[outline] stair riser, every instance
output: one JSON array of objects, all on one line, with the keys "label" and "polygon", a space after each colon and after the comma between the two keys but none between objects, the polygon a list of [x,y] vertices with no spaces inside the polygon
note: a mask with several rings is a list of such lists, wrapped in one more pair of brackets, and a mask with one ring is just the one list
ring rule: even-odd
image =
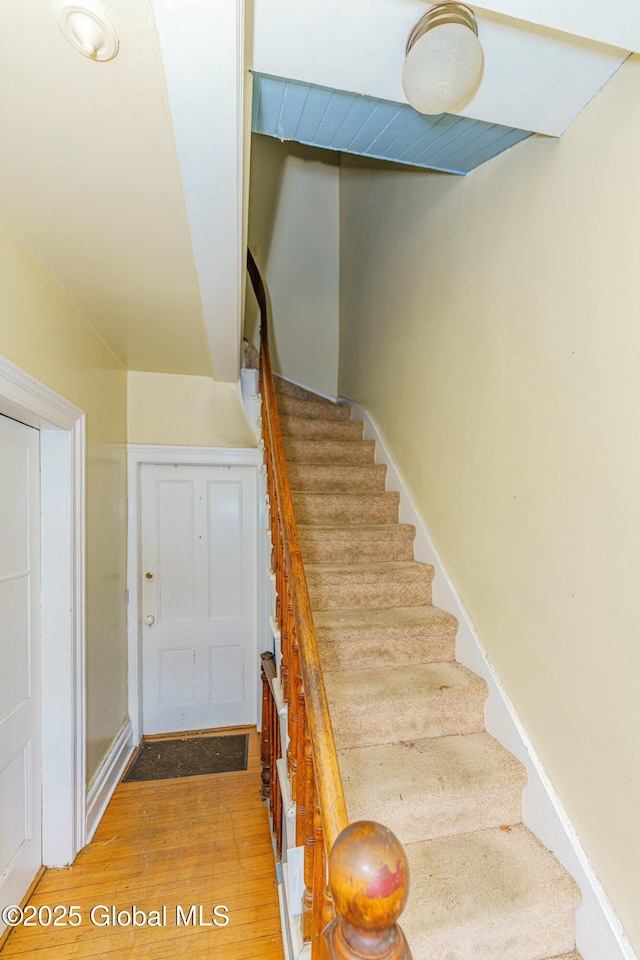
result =
[{"label": "stair riser", "polygon": [[390,643],[387,634],[378,637],[371,635],[354,640],[335,638],[329,641],[323,638],[322,631],[318,631],[318,639],[324,673],[334,670],[351,670],[354,663],[374,662],[382,669],[401,665],[453,661],[455,656],[455,636],[441,636],[429,638],[404,639],[396,643]]},{"label": "stair riser", "polygon": [[287,461],[300,461],[305,463],[354,465],[373,463],[375,445],[375,441],[364,441],[352,442],[316,440],[312,441],[283,437],[284,450]]},{"label": "stair riser", "polygon": [[283,436],[305,439],[324,439],[345,441],[362,439],[363,427],[362,421],[352,421],[298,418],[283,416],[280,419],[281,432]]},{"label": "stair riser", "polygon": [[373,494],[354,497],[346,494],[293,493],[293,504],[297,524],[345,525],[356,524],[390,524],[398,522],[399,499],[397,494],[391,493]]},{"label": "stair riser", "polygon": [[483,794],[474,791],[464,795],[453,795],[444,791],[439,797],[423,798],[418,807],[405,803],[398,797],[397,803],[384,803],[382,817],[380,805],[376,805],[375,796],[371,805],[350,803],[348,809],[350,821],[380,818],[384,823],[393,824],[393,831],[403,844],[441,838],[458,834],[519,823],[522,819],[522,792],[519,788]]},{"label": "stair riser", "polygon": [[354,541],[333,541],[329,540],[314,542],[301,539],[300,543],[302,555],[305,562],[310,563],[343,563],[408,561],[413,560],[413,542],[400,540],[364,541],[359,543]]},{"label": "stair riser", "polygon": [[477,733],[484,729],[484,707],[485,697],[465,698],[459,697],[441,697],[419,701],[411,698],[406,704],[390,703],[374,703],[360,707],[330,704],[332,723],[339,750],[353,747],[432,737]]},{"label": "stair riser", "polygon": [[368,465],[347,467],[334,465],[304,464],[289,463],[288,468],[289,479],[292,490],[310,492],[337,492],[352,493],[355,489],[359,492],[385,492],[386,469],[384,465]]},{"label": "stair riser", "polygon": [[315,583],[308,583],[310,602],[313,610],[356,609],[376,609],[405,606],[417,606],[431,603],[431,582],[417,582],[381,583],[348,583],[343,585]]},{"label": "stair riser", "polygon": [[317,419],[323,419],[341,421],[348,421],[350,417],[350,408],[343,405],[334,404],[329,401],[310,401],[284,395],[277,398],[278,411],[280,415]]},{"label": "stair riser", "polygon": [[[419,930],[413,930],[404,922],[403,930],[411,946],[413,960],[450,960],[454,955],[456,960],[498,960],[537,960],[542,957],[558,958],[562,954],[572,953],[575,942],[575,909],[562,909],[559,905],[554,914],[528,918],[529,932],[508,930],[502,931],[485,927],[480,924],[468,924],[462,937],[450,924],[443,924],[442,930],[430,930],[426,936]],[[455,944],[455,953],[451,952]]]}]

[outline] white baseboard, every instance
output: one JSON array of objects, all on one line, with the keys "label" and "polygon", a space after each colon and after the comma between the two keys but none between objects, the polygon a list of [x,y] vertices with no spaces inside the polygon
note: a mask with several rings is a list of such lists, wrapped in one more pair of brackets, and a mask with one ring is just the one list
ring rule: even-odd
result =
[{"label": "white baseboard", "polygon": [[584,960],[638,960],[636,955],[595,872],[524,728],[490,661],[470,618],[434,545],[424,520],[417,510],[404,481],[374,420],[362,406],[348,400],[354,417],[364,421],[364,438],[376,440],[376,462],[387,465],[387,489],[400,492],[400,522],[414,525],[416,529],[415,558],[434,565],[433,603],[458,617],[459,627],[456,643],[456,660],[486,680],[489,691],[485,709],[486,730],[521,761],[527,769],[530,780],[523,794],[523,818],[526,825],[554,854],[576,881],[582,893],[582,903],[576,914],[576,945]]},{"label": "white baseboard", "polygon": [[288,864],[285,860],[282,864],[282,871],[283,877],[282,890],[283,906],[286,919],[288,943],[290,947],[292,960],[310,960],[311,954],[311,947],[310,943],[304,943],[303,936],[302,919],[300,915],[293,915],[289,901],[289,873]]},{"label": "white baseboard", "polygon": [[277,887],[279,906],[281,930],[282,943],[285,960],[296,960],[294,949],[291,943],[289,931],[289,919],[284,899],[284,888],[285,880],[278,882]]},{"label": "white baseboard", "polygon": [[87,792],[86,811],[86,843],[90,842],[111,798],[116,787],[136,746],[133,736],[132,721],[128,718],[121,728],[110,749],[97,772],[93,778]]}]

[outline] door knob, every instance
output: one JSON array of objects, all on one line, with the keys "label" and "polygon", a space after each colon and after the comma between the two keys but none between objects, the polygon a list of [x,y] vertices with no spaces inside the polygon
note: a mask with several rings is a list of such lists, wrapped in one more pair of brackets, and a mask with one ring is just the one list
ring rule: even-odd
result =
[{"label": "door knob", "polygon": [[149,626],[151,626],[155,621],[155,617],[152,615],[147,615],[145,618],[145,623]]}]

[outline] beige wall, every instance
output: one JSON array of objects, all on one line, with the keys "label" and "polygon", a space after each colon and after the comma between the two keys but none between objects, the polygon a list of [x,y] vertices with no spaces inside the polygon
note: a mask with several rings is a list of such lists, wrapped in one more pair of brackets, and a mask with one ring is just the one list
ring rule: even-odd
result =
[{"label": "beige wall", "polygon": [[87,412],[87,774],[90,781],[127,714],[126,643],[126,473],[125,452],[126,430],[126,371],[36,259],[4,220],[0,220],[0,353]]},{"label": "beige wall", "polygon": [[632,59],[559,140],[533,138],[462,179],[344,160],[341,181],[341,392],[367,406],[379,424],[507,690],[636,949],[640,949],[640,653],[637,600],[640,577],[640,183],[640,59]]},{"label": "beige wall", "polygon": [[256,447],[256,437],[247,419],[242,403],[239,385],[234,383],[218,382],[208,377],[163,374],[129,371],[128,376],[128,439],[129,443],[237,447]]},{"label": "beige wall", "polygon": [[[275,371],[330,396],[337,396],[339,317],[339,172],[338,155],[254,134],[252,139],[249,241],[268,288],[273,317],[272,356]],[[258,345],[255,302],[252,295],[247,298],[245,336]]]}]

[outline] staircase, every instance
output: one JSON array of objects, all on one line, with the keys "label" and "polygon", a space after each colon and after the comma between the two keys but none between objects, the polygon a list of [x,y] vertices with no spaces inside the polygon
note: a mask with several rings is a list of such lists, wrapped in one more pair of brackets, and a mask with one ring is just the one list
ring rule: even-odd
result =
[{"label": "staircase", "polygon": [[550,853],[522,823],[521,796],[527,775],[521,764],[484,731],[485,682],[453,659],[457,619],[431,604],[432,566],[413,561],[414,527],[398,523],[399,494],[385,491],[385,467],[374,463],[374,442],[362,439],[363,423],[350,420],[350,408],[333,403],[277,378],[278,409],[303,560],[319,645],[350,820],[372,819],[388,825],[404,844],[410,865],[410,897],[401,921],[415,960],[581,960],[575,949],[575,911],[581,899],[576,884]]}]

